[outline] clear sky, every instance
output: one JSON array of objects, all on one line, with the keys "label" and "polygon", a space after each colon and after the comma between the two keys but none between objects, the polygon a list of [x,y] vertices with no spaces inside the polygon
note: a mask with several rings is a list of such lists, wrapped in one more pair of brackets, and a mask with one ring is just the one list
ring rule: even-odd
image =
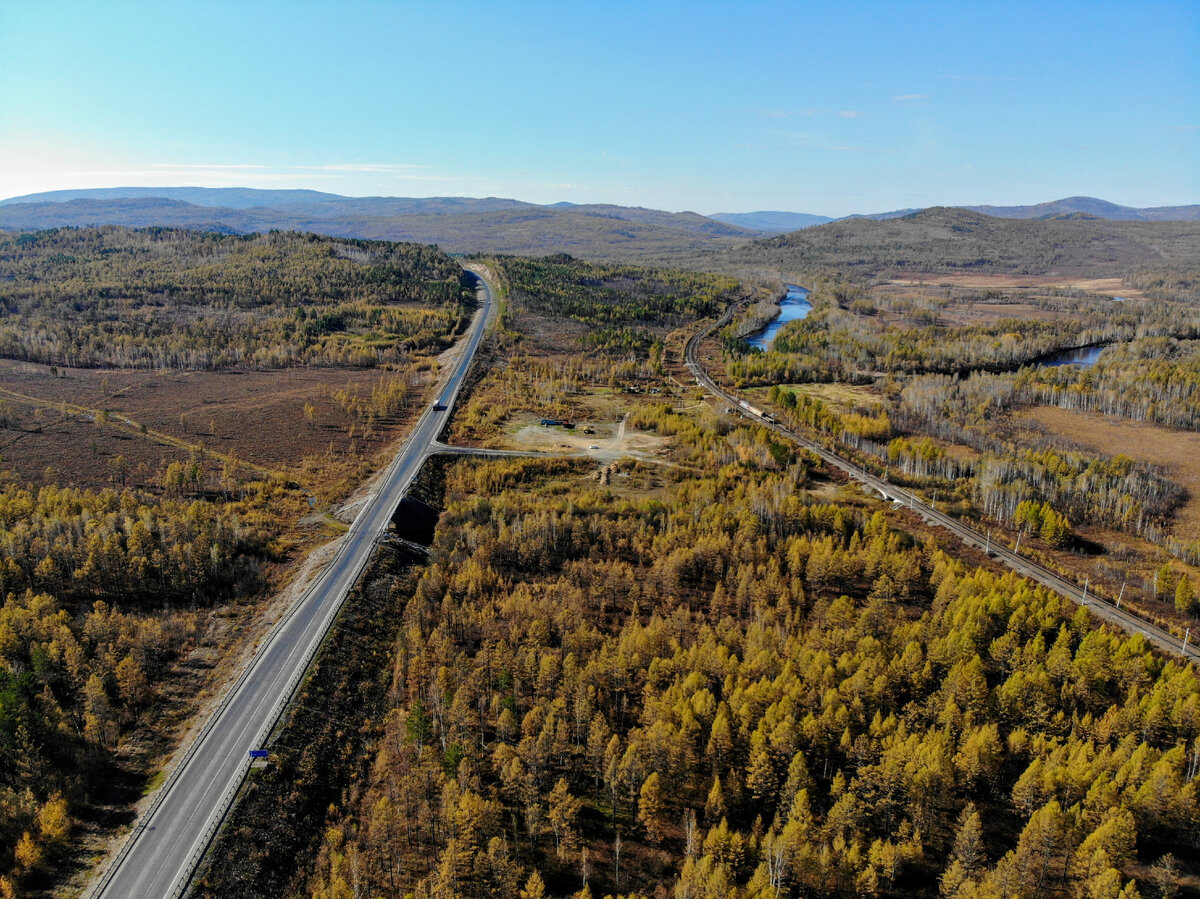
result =
[{"label": "clear sky", "polygon": [[687,2],[559,0],[542,3],[203,0],[199,2],[0,0],[0,197],[61,188],[145,185],[304,187],[352,195],[502,196],[537,202],[607,202],[704,213],[771,209],[836,215],[939,204],[1029,204],[1082,193],[1134,206],[1200,203],[1200,0],[985,2]]}]

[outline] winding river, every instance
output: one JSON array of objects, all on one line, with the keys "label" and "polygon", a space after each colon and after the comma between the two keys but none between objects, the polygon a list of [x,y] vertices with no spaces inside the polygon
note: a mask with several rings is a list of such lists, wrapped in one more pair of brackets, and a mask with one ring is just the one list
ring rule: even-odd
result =
[{"label": "winding river", "polygon": [[[808,299],[809,290],[796,285],[786,285],[787,294],[780,302],[779,314],[761,329],[745,337],[746,344],[766,352],[781,328],[789,322],[804,319],[813,307]],[[1025,364],[1050,367],[1069,365],[1083,367],[1092,367],[1108,344],[1097,344],[1065,350],[1034,359]]]},{"label": "winding river", "polygon": [[1033,360],[1033,365],[1052,367],[1067,365],[1072,365],[1086,368],[1094,365],[1101,354],[1106,348],[1107,344],[1098,344],[1065,350],[1043,358]]},{"label": "winding river", "polygon": [[748,344],[763,351],[767,351],[779,331],[787,322],[804,319],[813,307],[808,300],[809,293],[807,289],[794,285],[786,285],[787,293],[784,299],[780,301],[780,311],[777,317],[760,330],[748,335],[745,339]]}]

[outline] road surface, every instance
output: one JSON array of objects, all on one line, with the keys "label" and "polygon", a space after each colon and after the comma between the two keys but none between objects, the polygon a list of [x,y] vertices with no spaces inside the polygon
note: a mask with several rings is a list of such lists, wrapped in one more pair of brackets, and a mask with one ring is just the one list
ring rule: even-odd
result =
[{"label": "road surface", "polygon": [[704,338],[730,321],[737,307],[731,304],[718,320],[693,334],[685,346],[685,363],[699,384],[743,415],[770,428],[815,454],[830,466],[840,469],[853,479],[880,493],[882,497],[920,514],[927,522],[941,526],[966,544],[987,552],[993,558],[1019,573],[1059,593],[1077,604],[1085,606],[1095,615],[1132,633],[1140,634],[1159,649],[1200,661],[1200,651],[1193,640],[1185,641],[1132,613],[1096,596],[1040,563],[990,541],[988,537],[957,519],[938,511],[910,492],[881,479],[796,432],[741,406],[738,398],[718,385],[705,372],[697,357],[698,346]]},{"label": "road surface", "polygon": [[490,286],[476,275],[479,307],[453,371],[433,403],[427,408],[381,480],[377,492],[355,519],[332,562],[265,639],[251,662],[185,754],[91,895],[105,899],[166,899],[184,894],[194,871],[233,800],[249,766],[248,751],[260,747],[274,727],[348,593],[368,561],[379,538],[387,531],[392,515],[446,423],[494,306]]},{"label": "road surface", "polygon": [[429,454],[454,455],[505,458],[560,458],[563,454],[553,454],[537,451],[512,450],[449,445],[438,442],[434,442],[430,447]]}]

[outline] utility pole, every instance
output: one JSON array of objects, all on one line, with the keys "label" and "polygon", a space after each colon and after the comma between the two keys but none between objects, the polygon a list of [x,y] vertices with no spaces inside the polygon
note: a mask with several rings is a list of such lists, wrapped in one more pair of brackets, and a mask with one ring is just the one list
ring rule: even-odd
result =
[{"label": "utility pole", "polygon": [[1185,638],[1183,643],[1182,654],[1186,659],[1187,648],[1188,642],[1190,635],[1190,627],[1185,630]]},{"label": "utility pole", "polygon": [[990,556],[990,528],[987,532],[985,547],[985,555]]},{"label": "utility pole", "polygon": [[1127,582],[1127,574],[1123,581],[1118,597],[1116,601],[1116,608],[1119,609],[1124,590]]},{"label": "utility pole", "polygon": [[1085,584],[1083,590],[1082,600],[1083,604],[1087,604],[1087,596],[1088,588],[1090,581],[1090,576],[1085,578]]}]

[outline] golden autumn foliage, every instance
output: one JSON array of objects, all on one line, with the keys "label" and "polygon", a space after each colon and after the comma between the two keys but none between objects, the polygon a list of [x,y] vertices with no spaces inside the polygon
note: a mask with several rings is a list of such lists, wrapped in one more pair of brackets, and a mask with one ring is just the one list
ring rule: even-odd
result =
[{"label": "golden autumn foliage", "polygon": [[[409,603],[392,681],[396,707],[360,808],[344,825],[365,885],[397,881],[420,896],[519,896],[518,883],[555,895],[586,866],[597,896],[669,880],[679,896],[891,895],[940,877],[946,896],[1090,894],[1111,881],[1130,896],[1130,867],[1145,840],[1186,852],[1198,808],[1195,778],[1200,765],[1200,682],[1194,669],[1157,656],[1142,640],[1100,629],[1057,596],[1018,578],[970,568],[851,508],[809,498],[803,464],[718,463],[730,442],[770,440],[743,430],[720,437],[695,433],[696,459],[709,457],[707,472],[645,499],[582,485],[569,466],[519,460],[455,467],[431,562]],[[567,796],[580,798],[580,851],[566,852],[561,807]],[[326,845],[315,883],[330,883],[336,851]],[[391,826],[383,828],[375,811],[386,798]],[[671,861],[653,862],[647,853],[659,845]],[[699,833],[690,851],[689,815]],[[481,812],[462,816],[467,797]]]},{"label": "golden autumn foliage", "polygon": [[86,367],[209,369],[232,366],[361,365],[401,362],[411,353],[434,354],[445,348],[464,322],[470,297],[458,265],[435,247],[281,232],[240,236],[162,228],[131,229],[109,226],[95,228],[66,228],[0,237],[0,264],[7,273],[0,295],[8,311],[0,328],[0,355],[55,365]]},{"label": "golden autumn foliage", "polygon": [[260,571],[278,527],[269,511],[281,509],[281,486],[265,482],[245,485],[229,502],[160,498],[141,490],[0,487],[0,592],[0,810],[0,870],[13,870],[8,879],[15,889],[24,876],[67,850],[75,820],[72,806],[92,793],[127,733],[137,729],[159,698],[157,687],[178,655],[197,637],[197,615],[187,610],[158,614],[165,605],[210,606],[234,595],[250,595],[261,588]]}]

